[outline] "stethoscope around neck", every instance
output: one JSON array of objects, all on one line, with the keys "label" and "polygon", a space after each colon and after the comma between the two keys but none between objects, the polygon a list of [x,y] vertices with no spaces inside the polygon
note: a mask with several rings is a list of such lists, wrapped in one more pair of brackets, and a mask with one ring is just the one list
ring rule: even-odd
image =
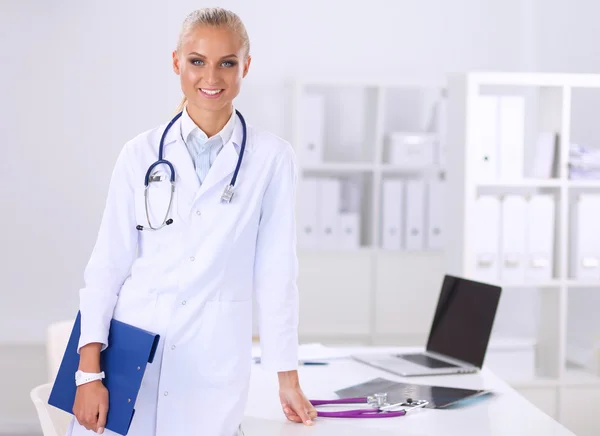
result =
[{"label": "stethoscope around neck", "polygon": [[[166,127],[161,137],[158,154],[158,160],[151,164],[147,170],[144,181],[145,186],[144,195],[146,219],[148,223],[148,227],[140,225],[135,226],[137,230],[158,230],[173,223],[173,219],[170,216],[175,189],[175,169],[171,162],[164,158],[164,144],[166,136],[169,130],[173,125],[182,115],[184,111],[181,111],[172,119]],[[170,174],[170,196],[168,206],[161,224],[156,227],[152,225],[148,208],[149,202],[148,194],[150,183],[162,181],[162,177],[153,175],[152,172],[158,165],[165,165],[169,168]],[[235,111],[242,124],[242,142],[235,170],[230,182],[225,188],[221,198],[221,203],[230,203],[234,194],[234,189],[243,158],[246,143],[247,133],[247,129],[245,120],[241,113],[236,109]]]}]

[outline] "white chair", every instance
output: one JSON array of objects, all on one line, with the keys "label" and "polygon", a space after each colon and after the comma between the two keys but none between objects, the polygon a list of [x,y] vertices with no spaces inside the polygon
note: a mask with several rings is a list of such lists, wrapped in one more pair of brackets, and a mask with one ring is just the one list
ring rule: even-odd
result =
[{"label": "white chair", "polygon": [[66,433],[73,415],[69,414],[48,404],[48,400],[52,387],[52,383],[48,383],[37,386],[30,392],[30,396],[35,406],[44,436],[64,436]]},{"label": "white chair", "polygon": [[46,347],[48,374],[48,381],[53,382],[57,374],[74,324],[74,320],[64,320],[51,324],[47,329]]},{"label": "white chair", "polygon": [[44,436],[64,436],[72,419],[72,415],[68,413],[49,405],[48,400],[53,384],[55,378],[57,374],[74,324],[74,320],[67,320],[54,323],[49,326],[47,330],[46,349],[48,373],[48,383],[37,386],[30,392],[30,396],[36,408]]}]

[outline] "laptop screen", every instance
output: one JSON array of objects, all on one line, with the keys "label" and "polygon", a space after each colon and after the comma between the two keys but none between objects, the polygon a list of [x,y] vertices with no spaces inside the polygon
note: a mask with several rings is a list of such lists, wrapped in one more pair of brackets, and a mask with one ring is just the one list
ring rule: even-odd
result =
[{"label": "laptop screen", "polygon": [[501,292],[501,288],[497,286],[446,275],[443,282],[427,345],[427,350],[465,361],[477,367],[481,368],[483,364],[497,309]]}]

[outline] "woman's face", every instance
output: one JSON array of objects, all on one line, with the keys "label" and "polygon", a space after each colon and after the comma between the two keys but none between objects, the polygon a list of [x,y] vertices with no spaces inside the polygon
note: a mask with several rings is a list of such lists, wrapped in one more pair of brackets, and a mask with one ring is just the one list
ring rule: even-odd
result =
[{"label": "woman's face", "polygon": [[232,101],[239,93],[242,80],[247,74],[250,63],[250,55],[245,59],[245,51],[240,37],[234,32],[226,28],[218,28],[210,26],[199,26],[184,35],[179,52],[173,51],[173,68],[176,74],[180,75],[182,91],[187,98],[188,104],[196,106],[199,110],[216,111],[230,108]]}]

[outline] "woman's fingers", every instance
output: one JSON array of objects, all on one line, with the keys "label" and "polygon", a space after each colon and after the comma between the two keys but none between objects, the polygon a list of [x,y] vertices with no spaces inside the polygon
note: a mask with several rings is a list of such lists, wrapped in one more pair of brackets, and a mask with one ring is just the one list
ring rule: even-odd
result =
[{"label": "woman's fingers", "polygon": [[108,409],[106,405],[101,403],[99,406],[99,411],[96,429],[94,430],[99,434],[103,434],[106,423],[106,420]]},{"label": "woman's fingers", "polygon": [[304,423],[308,425],[312,425],[312,421],[309,417],[307,410],[305,409],[303,405],[299,405],[296,409],[296,412]]},{"label": "woman's fingers", "polygon": [[294,422],[302,422],[300,418],[289,405],[284,405],[283,407],[283,411],[286,417],[290,420]]}]

